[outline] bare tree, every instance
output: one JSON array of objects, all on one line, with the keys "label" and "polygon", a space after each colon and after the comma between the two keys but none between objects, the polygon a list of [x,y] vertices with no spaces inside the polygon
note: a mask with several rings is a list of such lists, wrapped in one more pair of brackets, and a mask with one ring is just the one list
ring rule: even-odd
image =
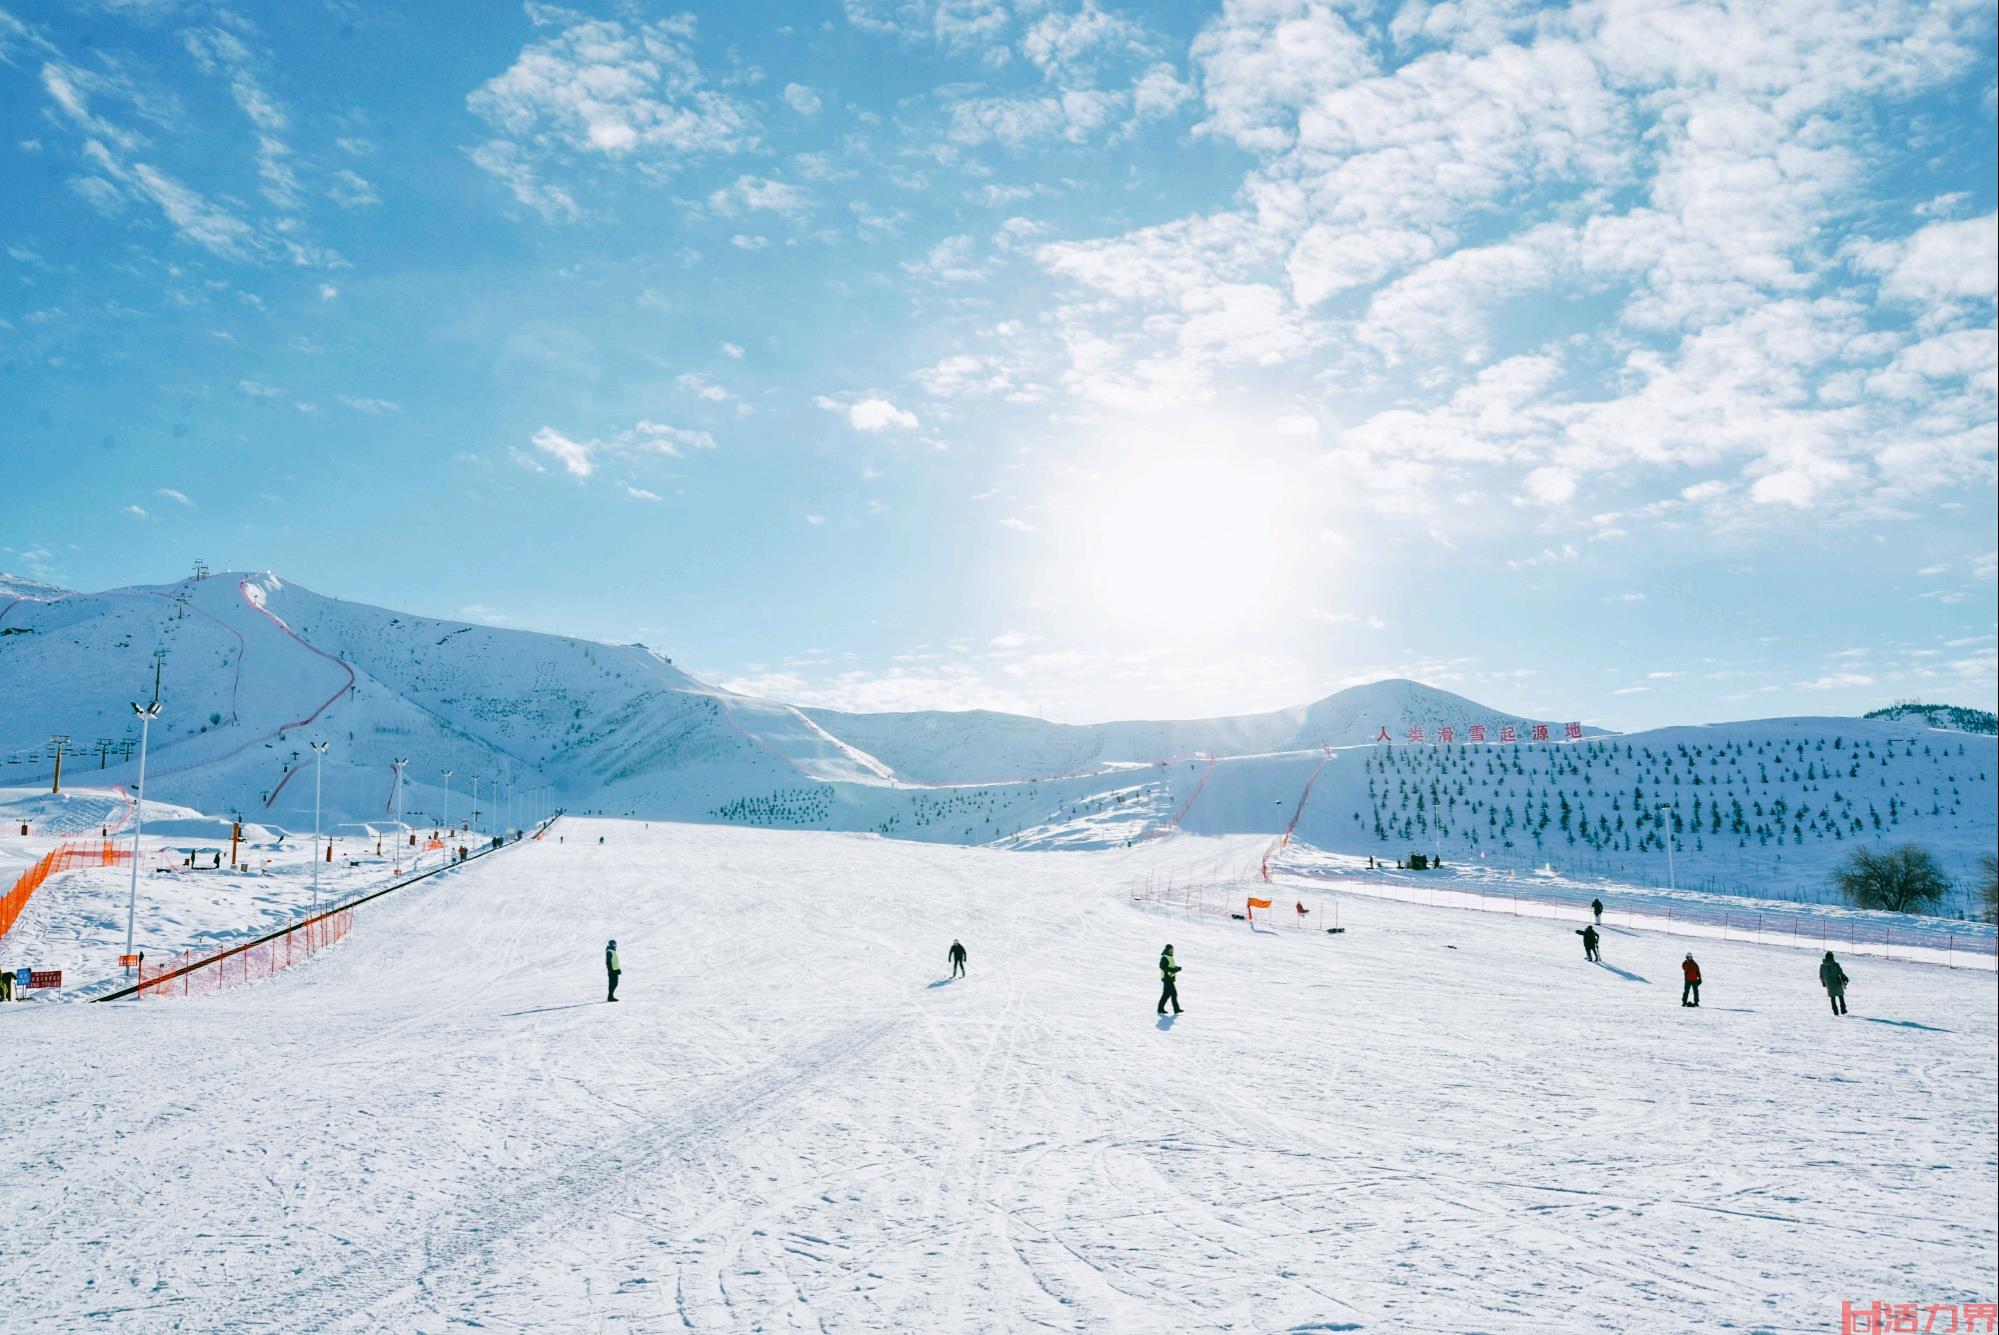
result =
[{"label": "bare tree", "polygon": [[1941,900],[1950,891],[1950,881],[1932,855],[1913,843],[1882,852],[1865,846],[1857,849],[1835,873],[1835,883],[1847,901],[1855,907],[1902,912],[1920,912]]}]

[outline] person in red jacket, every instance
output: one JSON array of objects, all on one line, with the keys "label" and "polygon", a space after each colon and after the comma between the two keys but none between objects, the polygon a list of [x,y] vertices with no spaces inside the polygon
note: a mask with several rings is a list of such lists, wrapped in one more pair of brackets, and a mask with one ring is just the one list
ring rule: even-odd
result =
[{"label": "person in red jacket", "polygon": [[1701,973],[1698,965],[1690,952],[1685,957],[1682,966],[1684,980],[1682,999],[1682,1005],[1688,1007],[1698,1007]]}]

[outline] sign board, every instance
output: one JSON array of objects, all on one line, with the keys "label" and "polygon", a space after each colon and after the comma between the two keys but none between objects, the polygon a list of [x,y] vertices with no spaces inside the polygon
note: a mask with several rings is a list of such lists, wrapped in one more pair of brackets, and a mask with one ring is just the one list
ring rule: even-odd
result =
[{"label": "sign board", "polygon": [[118,956],[118,962],[121,967],[128,968],[136,967],[141,963],[142,955],[133,954]]},{"label": "sign board", "polygon": [[33,988],[60,988],[62,984],[62,970],[37,971],[28,969],[28,987]]}]

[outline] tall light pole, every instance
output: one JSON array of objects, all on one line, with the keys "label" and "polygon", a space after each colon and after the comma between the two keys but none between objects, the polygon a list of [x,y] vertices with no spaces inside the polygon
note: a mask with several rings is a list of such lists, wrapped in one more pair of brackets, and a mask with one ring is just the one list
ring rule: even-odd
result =
[{"label": "tall light pole", "polygon": [[[1662,817],[1662,823],[1665,827],[1665,835],[1666,849],[1668,856],[1669,892],[1674,891],[1673,852],[1673,832],[1668,818]],[[1671,804],[1662,803],[1657,805],[1656,809],[1662,812],[1671,811]]]},{"label": "tall light pole", "polygon": [[317,914],[319,906],[319,877],[321,860],[321,828],[322,762],[328,746],[328,741],[321,740],[309,743],[314,754],[315,768],[315,820],[313,854],[312,894],[313,912]]},{"label": "tall light pole", "polygon": [[444,781],[443,828],[448,839],[450,831],[449,813],[450,783],[453,774],[452,770],[447,769],[441,772]]},{"label": "tall light pole", "polygon": [[403,779],[405,767],[409,763],[407,758],[398,758],[392,762],[395,768],[396,780],[394,793],[395,799],[395,817],[397,828],[397,845],[398,853],[393,863],[393,872],[400,873],[400,851],[404,846],[407,836],[403,826],[402,810]]},{"label": "tall light pole", "polygon": [[472,805],[471,822],[476,825],[480,814],[478,804],[478,789],[482,777],[475,775],[472,779]]},{"label": "tall light pole", "polygon": [[131,706],[140,719],[142,728],[135,792],[135,810],[133,832],[132,864],[128,897],[128,914],[125,955],[128,959],[133,953],[137,879],[140,851],[140,837],[143,824],[145,767],[150,722],[159,716],[161,708],[159,696],[161,664],[161,654],[155,653],[155,687],[151,702],[143,707],[133,701]]}]

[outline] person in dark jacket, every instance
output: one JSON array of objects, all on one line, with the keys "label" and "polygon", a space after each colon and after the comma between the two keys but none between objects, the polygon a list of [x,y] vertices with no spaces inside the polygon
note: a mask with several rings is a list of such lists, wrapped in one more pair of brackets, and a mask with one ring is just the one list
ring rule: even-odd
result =
[{"label": "person in dark jacket", "polygon": [[948,952],[948,958],[952,968],[952,977],[966,976],[966,950],[958,940],[954,940]]},{"label": "person in dark jacket", "polygon": [[1590,907],[1594,916],[1595,924],[1600,926],[1604,905],[1599,898],[1594,898],[1591,902]]},{"label": "person in dark jacket", "polygon": [[1848,978],[1832,952],[1827,950],[1819,968],[1820,982],[1827,992],[1832,1011],[1836,1015],[1845,1015],[1847,1011],[1844,994]]},{"label": "person in dark jacket", "polygon": [[1576,933],[1582,937],[1587,960],[1596,963],[1599,959],[1598,947],[1600,938],[1594,925],[1588,925]]},{"label": "person in dark jacket", "polygon": [[1682,1006],[1695,1008],[1699,1007],[1699,991],[1702,979],[1700,968],[1690,952],[1686,954],[1682,967],[1684,983],[1683,982]]},{"label": "person in dark jacket", "polygon": [[1166,944],[1159,961],[1163,986],[1157,1012],[1162,1015],[1166,1013],[1166,1006],[1170,1000],[1175,1015],[1181,1014],[1182,1009],[1177,996],[1176,978],[1180,968],[1175,959],[1172,944]]},{"label": "person in dark jacket", "polygon": [[607,1002],[616,1002],[616,994],[621,971],[616,939],[610,939],[607,944],[605,955],[605,963],[608,983]]}]

